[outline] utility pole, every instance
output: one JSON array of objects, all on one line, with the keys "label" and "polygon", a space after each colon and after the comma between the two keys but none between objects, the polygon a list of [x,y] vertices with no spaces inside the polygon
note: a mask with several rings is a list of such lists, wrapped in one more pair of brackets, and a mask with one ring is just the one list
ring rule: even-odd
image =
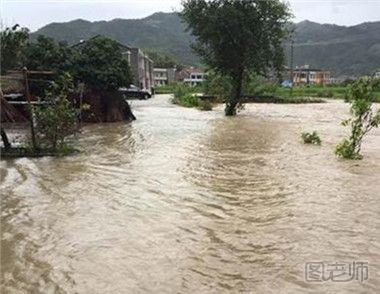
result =
[{"label": "utility pole", "polygon": [[83,82],[82,82],[78,84],[80,104],[79,122],[80,129],[82,125],[82,116],[83,100],[84,90],[85,86]]},{"label": "utility pole", "polygon": [[37,146],[36,141],[34,123],[34,114],[33,107],[31,101],[29,89],[28,80],[28,71],[26,67],[23,68],[24,84],[25,96],[26,96],[28,104],[30,116],[30,125],[31,131],[32,145],[34,150],[36,150]]},{"label": "utility pole", "polygon": [[293,96],[293,90],[294,76],[293,78],[294,72],[294,41],[292,38],[291,45],[291,75],[290,79],[291,83],[291,96]]}]

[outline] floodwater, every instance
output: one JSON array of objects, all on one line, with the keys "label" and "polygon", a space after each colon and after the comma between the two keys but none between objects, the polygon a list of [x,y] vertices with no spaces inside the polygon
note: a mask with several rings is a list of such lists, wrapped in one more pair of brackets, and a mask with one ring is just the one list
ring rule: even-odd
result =
[{"label": "floodwater", "polygon": [[[170,105],[168,96],[162,95],[148,101],[133,101],[133,108],[138,121],[131,123],[103,124],[86,126],[78,138],[82,154],[64,158],[20,159],[1,162],[1,239],[1,293],[295,293],[380,293],[380,130],[372,131],[363,145],[364,161],[337,160],[333,153],[334,147],[348,131],[338,123],[348,116],[348,105],[338,101],[313,105],[289,105],[251,104],[237,117],[225,118],[221,106],[209,113]],[[368,262],[369,279],[354,275],[352,281],[318,281],[318,268],[312,283],[305,269],[305,263],[323,262],[328,272],[328,264],[343,263],[347,275],[348,262]],[[300,138],[301,131],[318,130],[324,143],[321,147],[304,145]]]}]

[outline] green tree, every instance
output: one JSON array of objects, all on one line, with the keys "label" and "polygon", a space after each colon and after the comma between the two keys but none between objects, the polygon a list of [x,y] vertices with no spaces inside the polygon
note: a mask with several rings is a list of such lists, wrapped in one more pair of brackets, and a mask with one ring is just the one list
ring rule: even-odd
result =
[{"label": "green tree", "polygon": [[205,77],[205,80],[203,84],[203,90],[206,95],[210,95],[215,96],[218,101],[223,101],[227,99],[228,97],[228,93],[230,93],[232,88],[230,79],[228,77],[224,76],[221,75],[213,71],[208,71],[208,73]]},{"label": "green tree", "polygon": [[195,39],[193,46],[194,50],[210,68],[230,78],[232,83],[232,91],[226,103],[225,115],[235,115],[237,107],[241,102],[242,84],[247,74],[252,73],[264,75],[271,69],[279,71],[282,67],[284,62],[284,53],[282,43],[288,34],[287,24],[291,15],[287,5],[277,0],[198,0],[184,0],[181,15]]},{"label": "green tree", "polygon": [[372,103],[375,99],[373,91],[373,81],[367,77],[363,77],[353,83],[353,84],[349,86],[348,95],[348,100],[351,104],[351,118],[342,122],[343,126],[351,126],[351,134],[349,139],[344,139],[336,148],[336,154],[340,157],[348,159],[361,159],[362,155],[360,154],[362,142],[365,135],[366,135],[374,128],[379,126],[380,122],[380,109],[375,114],[372,109]]},{"label": "green tree", "polygon": [[85,83],[90,89],[99,90],[112,91],[124,86],[129,86],[132,82],[132,76],[128,60],[124,58],[122,48],[119,43],[111,39],[104,37],[97,37],[87,41],[78,48],[79,53],[75,61],[74,76]]},{"label": "green tree", "polygon": [[29,30],[26,28],[22,28],[18,25],[16,25],[11,28],[7,28],[0,32],[1,54],[1,74],[3,74],[8,70],[14,69],[22,65],[22,52],[28,41],[29,37]]},{"label": "green tree", "polygon": [[73,66],[74,52],[66,43],[62,42],[56,42],[54,39],[40,35],[35,42],[28,43],[24,50],[24,65],[30,70],[52,70],[56,71],[60,73],[71,70]]},{"label": "green tree", "polygon": [[73,91],[73,84],[72,77],[67,73],[58,77],[56,81],[51,85],[44,98],[46,105],[40,107],[35,109],[36,124],[37,128],[36,128],[39,145],[44,148],[50,148],[55,151],[65,147],[65,139],[69,136],[75,134],[78,128],[78,111],[74,108],[72,104],[68,99],[69,94]]}]

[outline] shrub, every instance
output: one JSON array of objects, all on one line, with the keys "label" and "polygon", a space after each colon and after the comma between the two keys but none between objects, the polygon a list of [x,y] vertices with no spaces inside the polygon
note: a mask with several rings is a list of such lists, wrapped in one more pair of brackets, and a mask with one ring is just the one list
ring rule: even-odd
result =
[{"label": "shrub", "polygon": [[342,142],[337,145],[335,153],[340,157],[348,159],[358,159],[358,160],[362,159],[362,155],[355,153],[355,149],[354,147],[349,140],[345,139]]},{"label": "shrub", "polygon": [[217,100],[221,102],[227,99],[231,92],[232,88],[231,82],[228,77],[223,76],[214,72],[210,71],[207,76],[206,75],[205,81],[203,84],[203,91],[206,95],[210,95],[215,96]]},{"label": "shrub", "polygon": [[48,149],[57,150],[65,147],[65,138],[74,134],[77,130],[78,123],[77,125],[78,112],[67,98],[67,96],[72,86],[72,80],[70,75],[66,74],[57,79],[46,94],[45,100],[46,104],[35,110],[37,135],[40,146]]},{"label": "shrub", "polygon": [[334,94],[333,90],[329,89],[326,94],[326,97],[331,98],[335,97],[334,96]]},{"label": "shrub", "polygon": [[179,83],[175,85],[174,88],[173,95],[174,93],[174,98],[179,98],[187,95],[191,93],[191,91],[190,87],[184,84]]},{"label": "shrub", "polygon": [[174,96],[171,103],[176,104],[185,107],[191,108],[193,107],[206,111],[212,110],[212,106],[211,102],[206,100],[202,100],[192,93],[193,89],[190,87],[186,85],[182,84],[177,84],[174,89]]},{"label": "shrub", "polygon": [[326,97],[326,93],[322,90],[318,90],[316,94],[317,97]]},{"label": "shrub", "polygon": [[184,94],[186,95],[174,97],[172,101],[174,105],[175,104],[180,105],[186,107],[198,107],[199,105],[199,98],[191,94]]},{"label": "shrub", "polygon": [[362,142],[365,135],[369,133],[369,131],[380,124],[380,110],[373,114],[372,105],[372,101],[374,100],[373,87],[373,83],[371,79],[367,77],[362,77],[351,85],[349,87],[347,99],[351,104],[351,118],[342,122],[344,126],[351,125],[351,134],[349,139],[344,139],[336,148],[335,154],[340,157],[348,159],[363,159],[360,154]]},{"label": "shrub", "polygon": [[251,75],[244,81],[243,88],[244,94],[249,95],[255,96],[270,95],[275,95],[278,91],[278,85],[275,83],[266,80],[264,77],[256,75]]},{"label": "shrub", "polygon": [[315,131],[311,132],[313,133],[307,133],[309,132],[302,133],[302,138],[305,144],[309,144],[320,145],[322,141],[321,140],[317,132]]},{"label": "shrub", "polygon": [[207,100],[202,100],[198,98],[198,109],[199,109],[203,111],[211,111],[213,108],[213,106],[211,102]]}]

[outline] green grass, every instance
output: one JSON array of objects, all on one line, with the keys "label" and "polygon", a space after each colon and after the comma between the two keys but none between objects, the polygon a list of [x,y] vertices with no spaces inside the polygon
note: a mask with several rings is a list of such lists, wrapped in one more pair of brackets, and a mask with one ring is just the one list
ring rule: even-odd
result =
[{"label": "green grass", "polygon": [[198,93],[203,92],[203,87],[201,86],[194,87],[190,87],[180,83],[176,83],[178,84],[174,84],[163,86],[162,86],[155,88],[155,93],[158,94],[171,94],[175,93],[178,87],[184,88],[188,89],[186,91],[189,93]]},{"label": "green grass", "polygon": [[206,100],[203,100],[192,94],[186,94],[182,96],[176,96],[172,99],[172,103],[178,105],[189,108],[197,108],[200,110],[207,111],[211,111],[213,106],[211,102]]},{"label": "green grass", "polygon": [[[292,91],[290,88],[275,87],[271,87],[271,89],[262,93],[264,95],[272,95],[278,97],[284,98],[284,103],[306,103],[310,101],[303,101],[304,97],[320,98],[343,99],[346,97],[347,88],[343,86],[332,85],[324,86],[313,86],[305,87],[307,86],[294,87]],[[186,87],[186,93],[199,93],[203,92],[203,88],[199,86],[200,87],[190,87],[182,86],[179,84],[172,84],[174,85],[164,86],[155,89],[157,94],[170,94],[175,93],[178,88]],[[380,91],[375,91],[375,102],[380,103]]]},{"label": "green grass", "polygon": [[[318,86],[311,86],[309,87],[294,87],[292,92],[290,88],[278,88],[275,93],[275,95],[282,97],[316,97],[325,98],[344,99],[347,92],[347,88],[342,86],[328,86],[324,87]],[[378,91],[374,93],[375,95],[375,102],[380,102],[380,91]]]}]

